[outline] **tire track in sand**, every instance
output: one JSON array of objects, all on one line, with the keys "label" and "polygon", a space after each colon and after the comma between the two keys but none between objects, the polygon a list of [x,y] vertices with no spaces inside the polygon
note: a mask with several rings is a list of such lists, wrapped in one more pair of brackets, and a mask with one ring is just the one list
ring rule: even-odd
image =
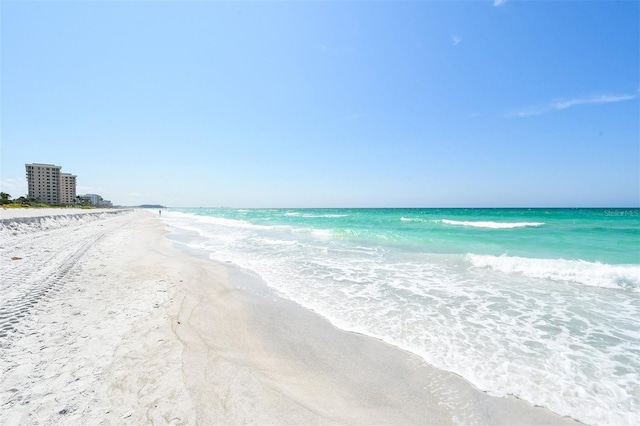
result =
[{"label": "tire track in sand", "polygon": [[[21,235],[4,235],[1,242],[0,253],[4,261],[0,266],[1,290],[3,296],[0,300],[0,341],[19,330],[22,322],[37,306],[41,301],[48,299],[65,285],[65,278],[69,276],[87,251],[107,233],[101,229],[88,235],[79,231],[77,226],[71,226],[62,229],[30,233],[28,237]],[[12,253],[18,253],[17,260],[8,260]],[[51,238],[53,234],[60,234],[62,238]]]}]

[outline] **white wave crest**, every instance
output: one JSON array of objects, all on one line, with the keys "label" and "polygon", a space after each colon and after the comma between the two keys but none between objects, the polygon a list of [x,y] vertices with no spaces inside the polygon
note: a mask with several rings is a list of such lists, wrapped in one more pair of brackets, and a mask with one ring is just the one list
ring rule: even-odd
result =
[{"label": "white wave crest", "polygon": [[444,219],[440,222],[450,225],[465,226],[481,228],[498,229],[509,229],[527,227],[539,227],[545,224],[542,222],[504,222],[482,221],[459,221]]},{"label": "white wave crest", "polygon": [[296,212],[288,212],[284,214],[287,216],[297,217],[310,218],[340,218],[350,216],[347,214],[329,214],[331,213],[323,214],[302,213]]},{"label": "white wave crest", "polygon": [[621,288],[630,288],[634,291],[640,292],[640,265],[614,265],[580,260],[528,258],[504,255],[500,256],[468,254],[467,259],[475,268],[489,268],[506,274],[520,274],[528,277],[558,281],[568,281],[596,287]]},{"label": "white wave crest", "polygon": [[404,222],[429,222],[429,220],[427,220],[420,218],[413,218],[401,217],[400,220]]},{"label": "white wave crest", "polygon": [[277,227],[273,226],[261,225],[253,224],[247,221],[238,219],[230,219],[222,217],[198,215],[193,213],[173,212],[166,212],[163,216],[164,219],[173,218],[194,219],[199,222],[208,224],[233,228],[260,229],[274,229]]}]

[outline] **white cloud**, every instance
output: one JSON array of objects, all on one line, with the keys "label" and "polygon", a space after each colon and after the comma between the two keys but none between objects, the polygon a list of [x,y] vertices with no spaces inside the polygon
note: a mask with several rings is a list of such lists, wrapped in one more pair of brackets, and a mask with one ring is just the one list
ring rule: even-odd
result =
[{"label": "white cloud", "polygon": [[462,40],[462,38],[458,35],[452,35],[451,38],[454,46],[457,46]]},{"label": "white cloud", "polygon": [[497,7],[497,6],[501,6],[505,4],[506,2],[506,0],[494,0],[493,5]]},{"label": "white cloud", "polygon": [[588,97],[563,100],[565,99],[557,99],[547,104],[527,107],[508,115],[523,118],[543,114],[554,111],[567,109],[579,105],[600,104],[613,103],[631,100],[638,98],[638,94],[605,94]]},{"label": "white cloud", "polygon": [[9,194],[14,198],[17,198],[21,196],[26,196],[28,192],[27,183],[25,178],[8,178],[0,181],[0,192],[5,192]]}]

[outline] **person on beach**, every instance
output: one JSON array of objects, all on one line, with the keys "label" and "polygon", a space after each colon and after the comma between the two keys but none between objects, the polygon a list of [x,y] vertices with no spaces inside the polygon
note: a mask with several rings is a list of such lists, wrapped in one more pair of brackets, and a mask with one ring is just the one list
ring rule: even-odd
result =
[{"label": "person on beach", "polygon": [[159,217],[161,217],[161,213],[162,213],[160,209],[159,211]]}]

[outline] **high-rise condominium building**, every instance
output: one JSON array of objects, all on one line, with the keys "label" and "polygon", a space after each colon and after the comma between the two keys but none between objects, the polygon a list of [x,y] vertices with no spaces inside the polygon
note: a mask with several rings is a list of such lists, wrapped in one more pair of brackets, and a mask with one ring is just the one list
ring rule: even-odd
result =
[{"label": "high-rise condominium building", "polygon": [[74,204],[76,201],[76,176],[68,173],[60,173],[60,204]]},{"label": "high-rise condominium building", "polygon": [[75,202],[76,192],[76,176],[66,173],[61,173],[61,166],[57,166],[50,164],[25,164],[28,184],[28,198],[51,204],[71,204]]}]

